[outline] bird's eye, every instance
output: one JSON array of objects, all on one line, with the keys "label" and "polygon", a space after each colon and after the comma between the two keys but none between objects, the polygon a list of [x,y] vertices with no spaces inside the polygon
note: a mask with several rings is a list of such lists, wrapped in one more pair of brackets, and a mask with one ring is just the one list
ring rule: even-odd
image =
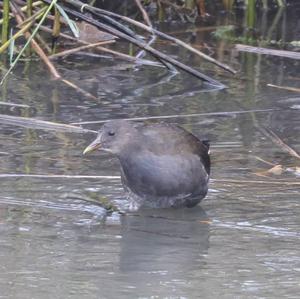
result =
[{"label": "bird's eye", "polygon": [[110,136],[114,136],[115,134],[115,132],[113,131],[109,131],[108,134]]}]

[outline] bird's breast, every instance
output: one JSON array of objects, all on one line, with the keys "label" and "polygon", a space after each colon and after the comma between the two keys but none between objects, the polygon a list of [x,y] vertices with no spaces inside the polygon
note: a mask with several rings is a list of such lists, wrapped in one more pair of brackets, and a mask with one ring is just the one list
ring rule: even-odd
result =
[{"label": "bird's breast", "polygon": [[164,196],[176,196],[180,194],[185,195],[195,193],[197,193],[200,189],[207,188],[208,176],[202,164],[199,156],[193,154],[185,155],[184,157],[180,155],[158,155],[150,152],[142,155],[137,154],[120,160],[122,168],[123,184],[135,193],[142,196],[147,195],[155,196],[159,197]]}]

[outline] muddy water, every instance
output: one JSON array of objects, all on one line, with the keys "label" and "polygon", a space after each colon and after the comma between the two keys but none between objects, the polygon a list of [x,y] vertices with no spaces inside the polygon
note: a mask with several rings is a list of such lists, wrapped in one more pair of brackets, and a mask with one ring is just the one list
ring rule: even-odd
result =
[{"label": "muddy water", "polygon": [[[267,87],[268,83],[299,87],[299,63],[289,59],[236,52],[229,41],[212,39],[211,29],[204,32],[199,29],[194,45],[203,46],[204,41],[210,45],[216,57],[227,62],[240,72],[233,77],[168,44],[159,45],[191,65],[201,65],[202,69],[227,85],[229,89],[220,91],[214,90],[185,74],[171,75],[160,68],[132,67],[123,63],[73,57],[58,66],[62,74],[98,97],[97,101],[88,99],[61,85],[57,85],[49,80],[43,66],[36,62],[18,67],[2,89],[1,101],[19,106],[0,105],[0,113],[66,123],[92,122],[115,118],[127,118],[178,115],[164,120],[180,124],[195,134],[211,139],[212,148],[212,178],[208,197],[196,209],[144,211],[131,215],[107,214],[105,209],[91,200],[112,202],[122,208],[127,205],[119,178],[118,163],[112,156],[100,152],[83,158],[82,151],[94,136],[89,134],[62,133],[0,124],[0,220],[0,298],[260,298],[300,298],[300,239],[299,172],[294,171],[299,162],[275,143],[263,129],[270,128],[285,142],[300,153],[300,101],[299,94]],[[273,165],[282,165],[287,171],[271,175],[264,173]],[[168,30],[177,32],[177,36],[188,40],[189,34],[184,36],[175,25]],[[292,31],[292,23],[286,14],[287,33]],[[101,124],[84,124],[85,128],[96,130]],[[299,40],[299,33],[289,38]]]}]

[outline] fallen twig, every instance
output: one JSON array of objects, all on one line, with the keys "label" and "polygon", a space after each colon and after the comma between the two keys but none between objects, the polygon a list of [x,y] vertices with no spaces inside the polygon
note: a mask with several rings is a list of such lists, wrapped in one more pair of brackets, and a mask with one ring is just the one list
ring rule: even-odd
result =
[{"label": "fallen twig", "polygon": [[[141,121],[142,120],[161,119],[182,118],[192,117],[207,116],[226,116],[240,114],[248,113],[261,112],[270,112],[275,110],[277,109],[258,109],[256,110],[248,110],[238,111],[218,112],[198,113],[193,114],[189,114],[177,115],[179,114],[160,116],[139,117],[131,118],[126,118],[125,120]],[[103,123],[109,120],[101,120],[99,121],[94,121],[78,122],[70,123],[73,125],[81,125]]]},{"label": "fallen twig", "polygon": [[255,47],[247,45],[240,44],[236,44],[235,47],[238,51],[241,51],[255,53],[260,54],[277,56],[290,58],[295,59],[300,59],[300,53],[298,52],[289,51],[283,50],[277,50],[259,47]]},{"label": "fallen twig", "polygon": [[267,84],[267,86],[272,87],[279,89],[291,91],[296,92],[300,92],[300,88],[291,87],[285,86],[280,86],[271,84]]},{"label": "fallen twig", "polygon": [[[149,46],[143,41],[135,39],[112,27],[101,22],[95,20],[83,14],[77,12],[66,7],[62,8],[70,14],[96,26],[97,27],[110,33],[111,34],[124,39],[134,44],[150,53],[155,57],[159,59],[169,63],[204,81],[208,82],[209,84],[213,85],[222,89],[227,87],[225,85],[194,69],[184,64],[161,52]],[[49,0],[43,0],[47,2]]]},{"label": "fallen twig", "polygon": [[257,156],[255,156],[253,157],[260,161],[264,163],[273,167],[274,166],[276,166],[276,164],[272,163],[261,158]]},{"label": "fallen twig", "polygon": [[[77,0],[64,0],[67,2],[82,10],[86,10],[96,15],[106,15],[114,17],[120,19],[138,27],[150,33],[154,33],[159,36],[163,38],[171,41],[187,49],[195,54],[220,67],[234,74],[237,72],[227,65],[218,61],[215,59],[205,54],[194,48],[182,41],[169,35],[155,29],[140,22],[134,20],[125,16],[120,15],[112,12],[97,8],[91,6],[83,3]],[[49,1],[45,0],[43,1]]]},{"label": "fallen twig", "polygon": [[281,179],[275,180],[240,180],[222,179],[211,179],[211,182],[234,183],[232,184],[244,184],[247,186],[249,186],[249,184],[260,184],[277,185],[281,186],[283,185],[300,186],[300,182],[298,181],[293,181],[279,180]]},{"label": "fallen twig", "polygon": [[149,27],[153,27],[149,17],[143,6],[140,1],[141,0],[135,0],[136,3],[142,14],[143,18],[145,22]]},{"label": "fallen twig", "polygon": [[97,133],[96,131],[85,129],[78,127],[72,125],[66,124],[57,123],[30,118],[16,116],[12,116],[0,114],[0,123],[9,125],[13,125],[27,128],[36,129],[49,130],[62,132],[75,133]]},{"label": "fallen twig", "polygon": [[[141,0],[135,0],[136,3],[138,7],[142,14],[143,18],[145,22],[149,27],[153,29],[153,27],[149,17],[143,6],[140,1]],[[155,42],[157,36],[155,34],[153,30],[152,31],[152,36],[150,40],[148,41],[147,45],[150,46]],[[137,58],[141,58],[145,56],[145,52],[146,51],[142,50],[134,56]],[[165,66],[167,67],[171,70],[173,69],[169,66],[171,65],[169,64]]]},{"label": "fallen twig", "polygon": [[30,108],[30,106],[28,105],[23,104],[19,104],[7,102],[2,102],[1,100],[0,105],[14,107],[26,108]]},{"label": "fallen twig", "polygon": [[87,91],[79,87],[79,86],[72,82],[66,79],[61,78],[60,81],[64,83],[68,86],[76,90],[77,92],[82,94],[88,98],[90,98],[94,100],[97,100],[97,97],[96,97]]},{"label": "fallen twig", "polygon": [[[138,58],[119,52],[100,46],[97,46],[96,49],[102,52],[108,53],[118,57],[127,61],[128,61],[143,65],[148,65],[162,67],[164,66],[161,63],[154,61]],[[90,43],[86,41],[79,39],[77,39],[69,35],[62,33],[60,33],[60,37],[77,42],[84,45],[89,45]],[[49,28],[45,26],[41,26],[41,30],[42,30],[46,32],[52,32],[52,29]],[[49,57],[53,59],[53,56]]]},{"label": "fallen twig", "polygon": [[109,44],[114,43],[114,40],[110,40],[112,41],[103,41],[95,43],[82,46],[66,50],[49,56],[49,59],[55,59],[61,57],[67,56],[83,50],[87,50],[88,49],[97,47],[101,45],[105,45]]},{"label": "fallen twig", "polygon": [[32,174],[12,173],[14,174],[8,173],[0,173],[0,178],[23,178],[21,177],[28,178],[39,178],[43,179],[44,178],[49,179],[53,178],[72,179],[114,179],[119,180],[120,178],[120,176],[101,176],[81,175],[65,175],[45,174]]},{"label": "fallen twig", "polygon": [[268,137],[277,145],[283,150],[286,152],[287,152],[292,156],[296,158],[300,159],[300,155],[293,149],[288,145],[281,140],[271,129],[262,127],[259,127],[259,129],[264,135]]}]

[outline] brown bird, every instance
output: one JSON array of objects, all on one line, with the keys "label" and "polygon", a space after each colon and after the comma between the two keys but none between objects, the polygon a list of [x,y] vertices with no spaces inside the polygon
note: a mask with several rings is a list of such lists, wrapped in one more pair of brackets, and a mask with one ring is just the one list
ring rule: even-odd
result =
[{"label": "brown bird", "polygon": [[148,124],[124,120],[113,120],[104,124],[95,140],[84,150],[84,154],[98,149],[112,153],[119,159],[121,167],[121,175],[122,183],[130,201],[130,209],[135,210],[143,206],[154,208],[158,208],[181,207],[181,206],[192,207],[199,203],[207,195],[210,170],[209,143],[201,141],[195,136],[181,127],[171,124],[164,123]]}]

